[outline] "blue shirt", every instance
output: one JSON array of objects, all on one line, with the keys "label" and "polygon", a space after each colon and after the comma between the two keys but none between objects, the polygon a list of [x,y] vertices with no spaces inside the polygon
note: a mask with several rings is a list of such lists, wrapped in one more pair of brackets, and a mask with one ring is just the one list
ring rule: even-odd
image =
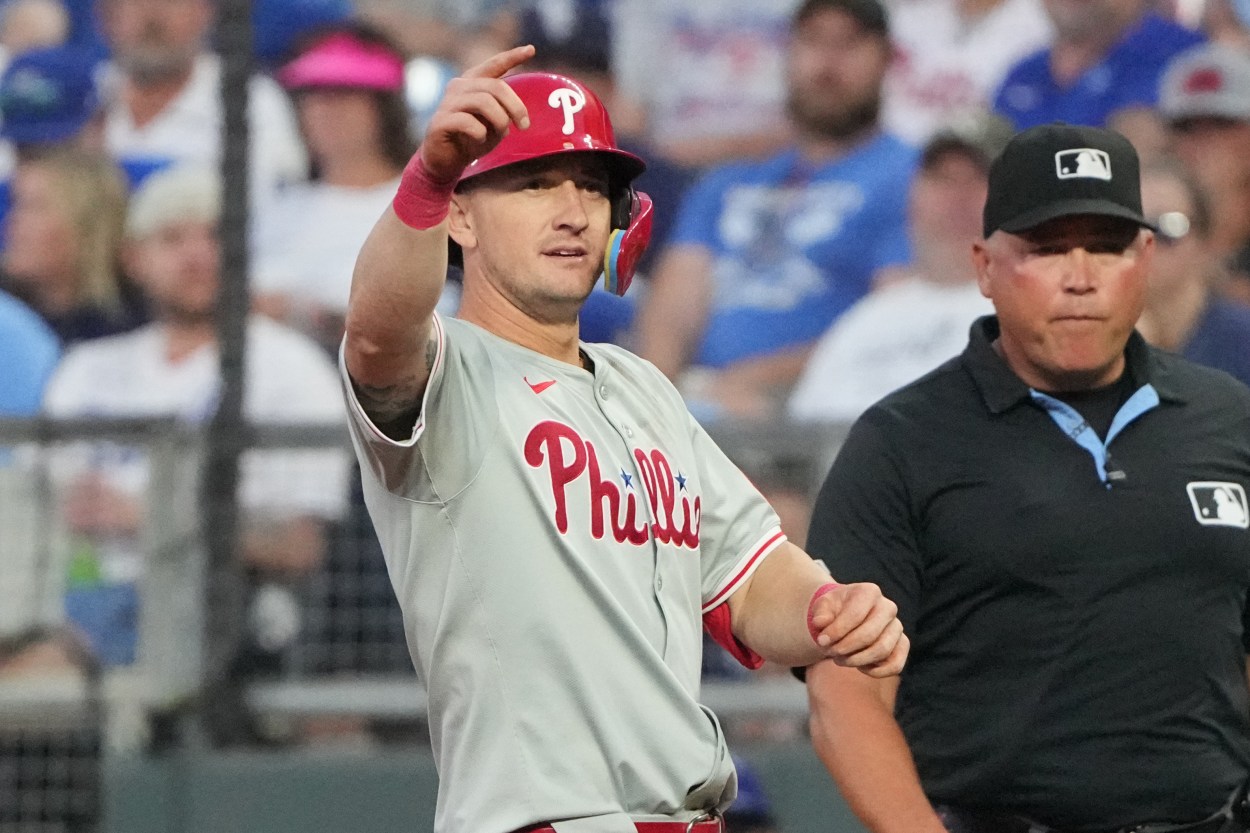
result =
[{"label": "blue shirt", "polygon": [[1153,107],[1157,103],[1160,78],[1169,60],[1178,53],[1205,40],[1201,34],[1154,14],[1148,14],[1113,46],[1101,62],[1088,70],[1069,87],[1061,87],[1050,72],[1051,51],[1047,49],[1025,58],[1010,70],[995,96],[994,111],[1012,121],[1018,130],[1058,121],[1082,125],[1103,126],[1110,115],[1123,108],[1133,106]]},{"label": "blue shirt", "polygon": [[33,311],[7,293],[0,292],[0,417],[35,415],[39,410],[44,387],[58,361],[60,349],[56,336]]},{"label": "blue shirt", "polygon": [[883,266],[908,262],[905,214],[906,193],[916,162],[916,151],[896,138],[881,133],[839,159],[814,167],[792,149],[765,161],[733,164],[716,169],[690,190],[669,241],[673,245],[700,245],[711,252],[714,289],[708,321],[696,354],[697,364],[717,368],[739,361],[771,354],[815,340],[841,313],[867,292],[874,274]]},{"label": "blue shirt", "polygon": [[1250,307],[1215,297],[1205,309],[1189,339],[1180,351],[1182,356],[1192,361],[1227,372],[1244,384],[1250,386]]}]

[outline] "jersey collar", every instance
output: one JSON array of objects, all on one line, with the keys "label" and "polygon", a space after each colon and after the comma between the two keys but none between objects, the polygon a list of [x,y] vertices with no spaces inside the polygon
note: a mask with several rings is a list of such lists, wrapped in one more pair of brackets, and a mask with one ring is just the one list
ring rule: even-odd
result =
[{"label": "jersey collar", "polygon": [[[971,327],[969,343],[963,354],[963,363],[979,391],[988,410],[995,414],[1003,413],[1021,404],[1033,402],[1033,391],[1008,366],[1003,358],[993,349],[992,342],[999,336],[999,324],[996,316],[990,315],[978,319]],[[1175,383],[1173,375],[1159,359],[1157,354],[1135,330],[1130,337],[1125,350],[1128,371],[1139,387],[1150,383],[1156,390],[1161,401],[1182,403],[1187,400]]]}]

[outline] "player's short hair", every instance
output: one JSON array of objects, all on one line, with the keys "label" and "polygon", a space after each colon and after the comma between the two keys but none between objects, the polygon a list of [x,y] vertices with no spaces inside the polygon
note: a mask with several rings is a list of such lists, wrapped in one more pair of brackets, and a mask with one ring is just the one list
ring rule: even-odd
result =
[{"label": "player's short hair", "polygon": [[149,175],[133,195],[127,216],[125,232],[127,238],[133,240],[144,239],[169,226],[186,222],[200,222],[215,223],[220,219],[222,198],[220,178],[213,170],[197,166],[183,165],[166,169]]}]

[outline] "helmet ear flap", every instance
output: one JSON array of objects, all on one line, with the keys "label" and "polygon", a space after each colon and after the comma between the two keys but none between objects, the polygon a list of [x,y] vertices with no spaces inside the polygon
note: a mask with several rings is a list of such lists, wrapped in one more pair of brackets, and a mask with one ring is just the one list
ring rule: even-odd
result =
[{"label": "helmet ear flap", "polygon": [[[604,259],[604,288],[619,296],[623,296],[631,283],[639,261],[651,238],[653,219],[653,203],[648,195],[629,188],[613,205],[613,230],[609,239]],[[622,210],[618,217],[618,205],[628,210]]]},{"label": "helmet ear flap", "polygon": [[638,201],[636,193],[631,186],[619,187],[611,188],[611,229],[624,229],[628,228],[635,206]]}]

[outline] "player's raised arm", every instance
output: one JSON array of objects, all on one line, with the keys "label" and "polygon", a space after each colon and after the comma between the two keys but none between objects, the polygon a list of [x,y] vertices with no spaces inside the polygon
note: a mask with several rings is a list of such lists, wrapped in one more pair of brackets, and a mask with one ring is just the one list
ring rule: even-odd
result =
[{"label": "player's raised arm", "polygon": [[432,117],[423,142],[404,171],[394,202],[377,222],[359,253],[354,272],[346,324],[345,361],[359,400],[377,426],[393,436],[402,436],[417,412],[431,366],[430,333],[432,313],[441,293],[447,267],[447,216],[456,185],[465,167],[497,145],[508,129],[528,128],[528,115],[522,101],[501,78],[533,55],[533,46],[522,46],[498,54],[449,82],[440,105]]}]

